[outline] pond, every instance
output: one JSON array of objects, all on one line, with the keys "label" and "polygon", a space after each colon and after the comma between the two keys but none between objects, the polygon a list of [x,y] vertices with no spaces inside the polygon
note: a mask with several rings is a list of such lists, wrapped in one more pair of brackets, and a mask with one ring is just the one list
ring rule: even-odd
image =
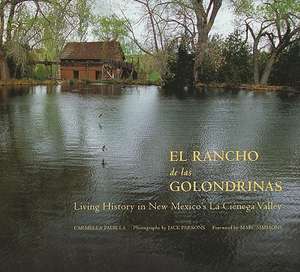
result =
[{"label": "pond", "polygon": [[[300,218],[299,213],[300,197],[300,96],[281,93],[260,93],[244,91],[216,90],[197,92],[193,94],[170,95],[154,86],[143,87],[93,86],[82,88],[75,88],[36,86],[0,90],[0,211],[1,222],[0,245],[0,271],[7,271],[170,271],[174,272],[181,271],[237,271],[298,271],[300,264]],[[169,174],[173,167],[190,169],[194,175],[186,180],[204,180],[217,181],[246,179],[282,181],[283,192],[172,192],[169,186],[171,178]],[[98,212],[94,210],[74,211],[74,202],[79,207],[103,202],[113,204],[135,205],[143,203],[180,203],[186,205],[212,202],[241,203],[266,202],[281,204],[281,208],[267,211],[253,211],[163,210],[152,210],[142,211],[125,208]],[[170,150],[181,150],[187,153],[196,150],[256,150],[260,155],[260,159],[254,162],[169,162]],[[213,230],[211,226],[241,226],[278,226],[277,230]],[[82,231],[73,228],[83,226],[119,226],[125,229],[100,231],[95,229]],[[199,226],[198,230],[178,231],[177,226]],[[161,226],[173,227],[172,231],[162,231]]]}]

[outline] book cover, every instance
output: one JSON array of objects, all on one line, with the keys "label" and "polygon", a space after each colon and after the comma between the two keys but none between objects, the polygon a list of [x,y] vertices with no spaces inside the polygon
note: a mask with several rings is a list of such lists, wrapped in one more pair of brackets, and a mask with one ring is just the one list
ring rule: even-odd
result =
[{"label": "book cover", "polygon": [[298,0],[239,1],[143,0],[118,1],[100,0],[49,0],[45,1],[0,1],[0,271],[15,272],[65,271],[74,272],[297,272],[300,266],[299,212],[300,140],[300,5]]}]

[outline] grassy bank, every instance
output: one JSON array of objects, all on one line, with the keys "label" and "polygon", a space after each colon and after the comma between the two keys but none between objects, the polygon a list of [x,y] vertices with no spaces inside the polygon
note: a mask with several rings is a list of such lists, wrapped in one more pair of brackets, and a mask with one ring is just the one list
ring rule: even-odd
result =
[{"label": "grassy bank", "polygon": [[31,86],[40,85],[52,85],[63,84],[72,86],[73,85],[77,85],[75,86],[82,85],[96,84],[115,85],[153,85],[160,86],[160,82],[158,81],[146,80],[105,80],[98,81],[82,80],[69,80],[65,81],[57,80],[43,80],[21,79],[13,79],[11,80],[0,80],[0,86],[16,86],[27,85]]},{"label": "grassy bank", "polygon": [[161,84],[159,80],[131,80],[127,79],[129,80],[122,80],[104,81],[100,81],[100,83],[109,84],[129,85],[137,85],[152,86],[150,85],[160,86]]},{"label": "grassy bank", "polygon": [[266,85],[252,84],[240,84],[220,83],[213,83],[207,84],[199,83],[195,85],[197,89],[209,88],[210,89],[220,89],[241,90],[257,91],[264,92],[268,92],[273,91],[271,92],[284,91],[299,91],[299,88],[287,86]]},{"label": "grassy bank", "polygon": [[113,80],[99,80],[95,81],[87,80],[72,80],[64,81],[60,82],[63,84],[67,84],[71,86],[74,85],[78,86],[79,85],[123,85],[128,86],[132,85],[136,85],[151,86],[151,85],[160,86],[160,81],[142,80],[128,80],[130,79],[124,80],[120,80],[117,79]]},{"label": "grassy bank", "polygon": [[0,86],[18,86],[25,85],[29,86],[42,85],[54,85],[58,84],[58,81],[54,80],[40,80],[22,79],[12,79],[10,80],[0,80]]},{"label": "grassy bank", "polygon": [[[101,85],[114,85],[129,86],[133,85],[148,86],[154,85],[155,86],[161,86],[161,82],[158,80],[121,80],[103,80],[99,81],[81,80],[69,80],[65,81],[53,80],[46,80],[18,79],[13,79],[11,80],[0,80],[0,86],[26,86],[47,85],[56,85],[60,84],[72,86]],[[277,91],[300,92],[300,87],[280,86],[268,85],[246,84],[241,84],[219,83],[211,83],[207,84],[201,83],[196,84],[196,89],[200,90],[205,88],[209,89],[242,90],[258,91],[262,92]]]}]

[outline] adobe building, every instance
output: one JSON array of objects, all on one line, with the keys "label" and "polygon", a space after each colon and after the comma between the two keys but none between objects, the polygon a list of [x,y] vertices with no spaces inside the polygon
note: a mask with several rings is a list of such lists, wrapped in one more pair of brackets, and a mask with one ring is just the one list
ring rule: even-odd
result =
[{"label": "adobe building", "polygon": [[127,78],[131,76],[134,77],[136,73],[132,64],[125,62],[125,57],[119,42],[115,41],[108,41],[106,42],[73,42],[67,43],[62,52],[60,59],[60,76],[62,80],[107,80]]}]

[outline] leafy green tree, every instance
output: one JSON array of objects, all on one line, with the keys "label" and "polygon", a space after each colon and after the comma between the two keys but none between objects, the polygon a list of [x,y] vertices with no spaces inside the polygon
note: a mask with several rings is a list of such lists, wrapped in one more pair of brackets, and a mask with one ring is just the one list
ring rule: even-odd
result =
[{"label": "leafy green tree", "polygon": [[129,34],[128,30],[126,26],[127,21],[125,19],[121,19],[114,15],[112,16],[94,16],[93,22],[92,33],[96,40],[105,41],[110,41],[114,40],[119,41],[125,54],[127,55],[136,53],[136,47],[134,43],[129,39]]},{"label": "leafy green tree", "polygon": [[220,70],[223,65],[224,61],[223,52],[224,45],[224,41],[221,36],[217,35],[215,35],[209,40],[208,45],[208,49],[205,55],[204,60],[202,65],[203,67],[203,72],[201,76],[202,80],[206,83],[211,82],[217,82],[222,81],[221,77],[220,76]]},{"label": "leafy green tree", "polygon": [[91,0],[41,0],[37,1],[19,0],[13,0],[9,1],[0,1],[0,50],[4,52],[9,61],[9,65],[12,76],[24,76],[30,62],[31,51],[37,48],[44,48],[45,59],[52,60],[56,60],[66,41],[70,39],[77,39],[82,40],[87,31],[91,12]]},{"label": "leafy green tree", "polygon": [[249,46],[243,39],[240,33],[236,29],[236,31],[228,36],[224,43],[222,52],[223,58],[223,64],[220,70],[220,77],[224,82],[241,83],[248,83],[252,81],[251,60],[250,50]]},{"label": "leafy green tree", "polygon": [[94,23],[92,32],[95,38],[99,40],[108,41],[114,40],[123,41],[127,36],[128,38],[128,31],[125,26],[126,21],[124,19],[120,19],[115,16],[107,17],[109,16],[95,16],[94,19]]},{"label": "leafy green tree", "polygon": [[190,53],[186,44],[183,40],[178,48],[178,50],[175,56],[170,54],[168,61],[168,70],[167,68],[168,73],[164,77],[165,87],[170,89],[174,91],[182,92],[186,87],[190,90],[193,86],[193,74],[194,54]]},{"label": "leafy green tree", "polygon": [[300,86],[300,77],[299,79],[300,71],[300,42],[296,43],[295,43],[281,54],[278,61],[274,64],[274,68],[272,73],[271,76],[271,83],[276,84],[292,86]]},{"label": "leafy green tree", "polygon": [[96,40],[105,41],[119,41],[123,46],[127,43],[128,32],[125,26],[125,20],[117,18],[117,17],[113,15],[114,16],[94,16],[93,22],[92,33],[94,37]]}]

